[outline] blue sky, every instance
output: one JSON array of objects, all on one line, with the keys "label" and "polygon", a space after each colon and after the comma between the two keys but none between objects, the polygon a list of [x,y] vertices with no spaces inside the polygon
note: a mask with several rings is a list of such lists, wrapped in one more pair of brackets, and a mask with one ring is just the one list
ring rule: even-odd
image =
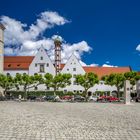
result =
[{"label": "blue sky", "polygon": [[[66,42],[71,47],[80,43],[84,44],[84,46],[86,42],[91,49],[85,51],[79,52],[79,58],[88,65],[93,64],[97,64],[100,66],[104,65],[104,64],[116,66],[131,66],[135,70],[140,70],[140,54],[138,45],[140,44],[140,1],[138,0],[92,0],[26,0],[22,1],[16,0],[8,1],[10,0],[1,1],[0,10],[1,16],[7,16],[18,21],[22,23],[26,23],[27,25],[24,29],[28,28],[32,24],[39,18],[39,14],[45,11],[52,11],[57,13],[68,21],[63,25],[57,25],[51,28],[46,29],[41,35],[36,38],[38,40],[41,38],[51,38],[54,34],[59,34]],[[15,47],[12,43],[10,47]]]}]

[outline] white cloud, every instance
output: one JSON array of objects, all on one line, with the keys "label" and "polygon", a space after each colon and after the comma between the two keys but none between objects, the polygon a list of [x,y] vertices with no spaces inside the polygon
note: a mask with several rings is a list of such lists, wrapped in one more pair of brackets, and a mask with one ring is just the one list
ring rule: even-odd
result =
[{"label": "white cloud", "polygon": [[89,65],[88,65],[81,60],[79,61],[82,66],[84,66],[91,67],[89,66],[96,67],[100,65],[94,63]]},{"label": "white cloud", "polygon": [[140,51],[140,43],[136,48],[137,51]]},{"label": "white cloud", "polygon": [[103,64],[102,67],[119,67],[117,66],[105,64]]},{"label": "white cloud", "polygon": [[21,22],[7,16],[1,16],[1,21],[5,26],[6,27],[5,34],[5,45],[21,45],[26,41],[33,41],[38,39],[39,35],[41,35],[46,29],[54,27],[56,25],[61,26],[59,25],[63,25],[68,22],[65,18],[59,15],[58,13],[54,12],[50,12],[46,11],[48,12],[42,12],[39,17],[34,24],[33,24],[28,27],[27,24]]},{"label": "white cloud", "polygon": [[104,63],[108,64],[111,62],[107,61]]},{"label": "white cloud", "polygon": [[69,22],[68,20],[61,16],[56,12],[44,11],[46,12],[42,12],[38,17],[35,23],[34,23],[29,26],[27,24],[7,16],[1,16],[0,21],[4,24],[6,28],[5,33],[5,46],[6,46],[5,50],[5,54],[8,55],[34,55],[37,53],[38,47],[39,49],[42,45],[46,50],[47,48],[47,52],[51,59],[54,60],[54,41],[53,43],[54,38],[58,37],[63,41],[62,46],[62,53],[61,58],[62,56],[62,62],[64,62],[65,63],[72,54],[73,52],[80,61],[81,59],[81,57],[84,52],[88,52],[92,49],[91,48],[86,41],[83,41],[72,44],[68,43],[66,43],[62,37],[58,36],[55,35],[50,38],[47,38],[43,36],[43,33],[48,29],[52,28],[56,25],[58,26],[63,25]]}]

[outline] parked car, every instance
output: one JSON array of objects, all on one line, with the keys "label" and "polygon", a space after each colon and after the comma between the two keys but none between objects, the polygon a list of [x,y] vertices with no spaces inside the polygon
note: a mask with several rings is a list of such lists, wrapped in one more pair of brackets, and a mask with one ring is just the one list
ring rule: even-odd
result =
[{"label": "parked car", "polygon": [[102,96],[98,98],[97,101],[100,102],[115,102],[120,100],[116,97],[110,96]]},{"label": "parked car", "polygon": [[37,97],[35,96],[29,96],[28,95],[27,100],[35,101]]},{"label": "parked car", "polygon": [[0,101],[5,101],[6,99],[4,96],[0,96]]},{"label": "parked car", "polygon": [[108,102],[118,102],[120,100],[116,97],[110,96],[107,96],[106,99]]},{"label": "parked car", "polygon": [[56,97],[55,95],[54,102],[61,102],[62,101],[58,95]]},{"label": "parked car", "polygon": [[140,102],[140,97],[135,97],[134,99],[136,102]]},{"label": "parked car", "polygon": [[54,100],[56,96],[52,95],[47,95],[49,96],[44,96],[44,100],[47,101],[54,101]]},{"label": "parked car", "polygon": [[71,96],[65,95],[67,96],[62,96],[61,99],[64,100],[71,100],[72,98],[72,96]]},{"label": "parked car", "polygon": [[97,102],[105,102],[106,100],[106,96],[101,96],[97,98]]},{"label": "parked car", "polygon": [[74,101],[80,102],[85,101],[85,98],[83,96],[79,95],[75,95],[74,97]]},{"label": "parked car", "polygon": [[40,101],[40,102],[44,101],[44,98],[41,96],[37,97],[36,96],[36,101]]},{"label": "parked car", "polygon": [[97,100],[97,96],[90,96],[88,100],[89,101],[95,101],[96,103]]}]

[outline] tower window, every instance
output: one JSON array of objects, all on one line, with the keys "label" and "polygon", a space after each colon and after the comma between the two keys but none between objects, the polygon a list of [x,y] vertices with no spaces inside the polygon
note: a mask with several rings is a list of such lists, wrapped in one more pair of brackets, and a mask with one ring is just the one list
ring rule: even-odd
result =
[{"label": "tower window", "polygon": [[37,67],[37,63],[36,62],[35,67]]},{"label": "tower window", "polygon": [[40,72],[44,72],[44,65],[40,65]]},{"label": "tower window", "polygon": [[43,60],[43,57],[41,55],[40,60]]}]

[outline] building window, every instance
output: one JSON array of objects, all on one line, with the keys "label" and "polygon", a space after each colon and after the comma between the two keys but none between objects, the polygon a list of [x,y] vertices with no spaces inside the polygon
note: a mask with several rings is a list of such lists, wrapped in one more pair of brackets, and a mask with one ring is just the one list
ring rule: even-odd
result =
[{"label": "building window", "polygon": [[103,82],[100,82],[101,85],[103,85]]},{"label": "building window", "polygon": [[19,67],[20,65],[21,64],[16,65]]},{"label": "building window", "polygon": [[64,93],[67,93],[67,90],[65,88]]},{"label": "building window", "polygon": [[35,67],[37,67],[37,63],[36,62]]},{"label": "building window", "polygon": [[7,73],[7,76],[10,76],[10,73]]},{"label": "building window", "polygon": [[76,76],[76,74],[74,74],[73,77],[74,79]]},{"label": "building window", "polygon": [[38,87],[36,86],[35,85],[34,90],[38,90]]},{"label": "building window", "polygon": [[69,69],[66,70],[69,71]]},{"label": "building window", "polygon": [[40,60],[43,60],[43,57],[41,55]]},{"label": "building window", "polygon": [[76,71],[76,68],[73,68],[73,71]]},{"label": "building window", "polygon": [[74,80],[73,85],[77,85],[77,84]]},{"label": "building window", "polygon": [[47,63],[46,66],[49,67],[49,63]]},{"label": "building window", "polygon": [[40,65],[40,72],[44,72],[44,65]]},{"label": "building window", "polygon": [[47,87],[47,90],[50,90],[50,87]]},{"label": "building window", "polygon": [[8,64],[8,67],[11,67],[11,64]]}]

